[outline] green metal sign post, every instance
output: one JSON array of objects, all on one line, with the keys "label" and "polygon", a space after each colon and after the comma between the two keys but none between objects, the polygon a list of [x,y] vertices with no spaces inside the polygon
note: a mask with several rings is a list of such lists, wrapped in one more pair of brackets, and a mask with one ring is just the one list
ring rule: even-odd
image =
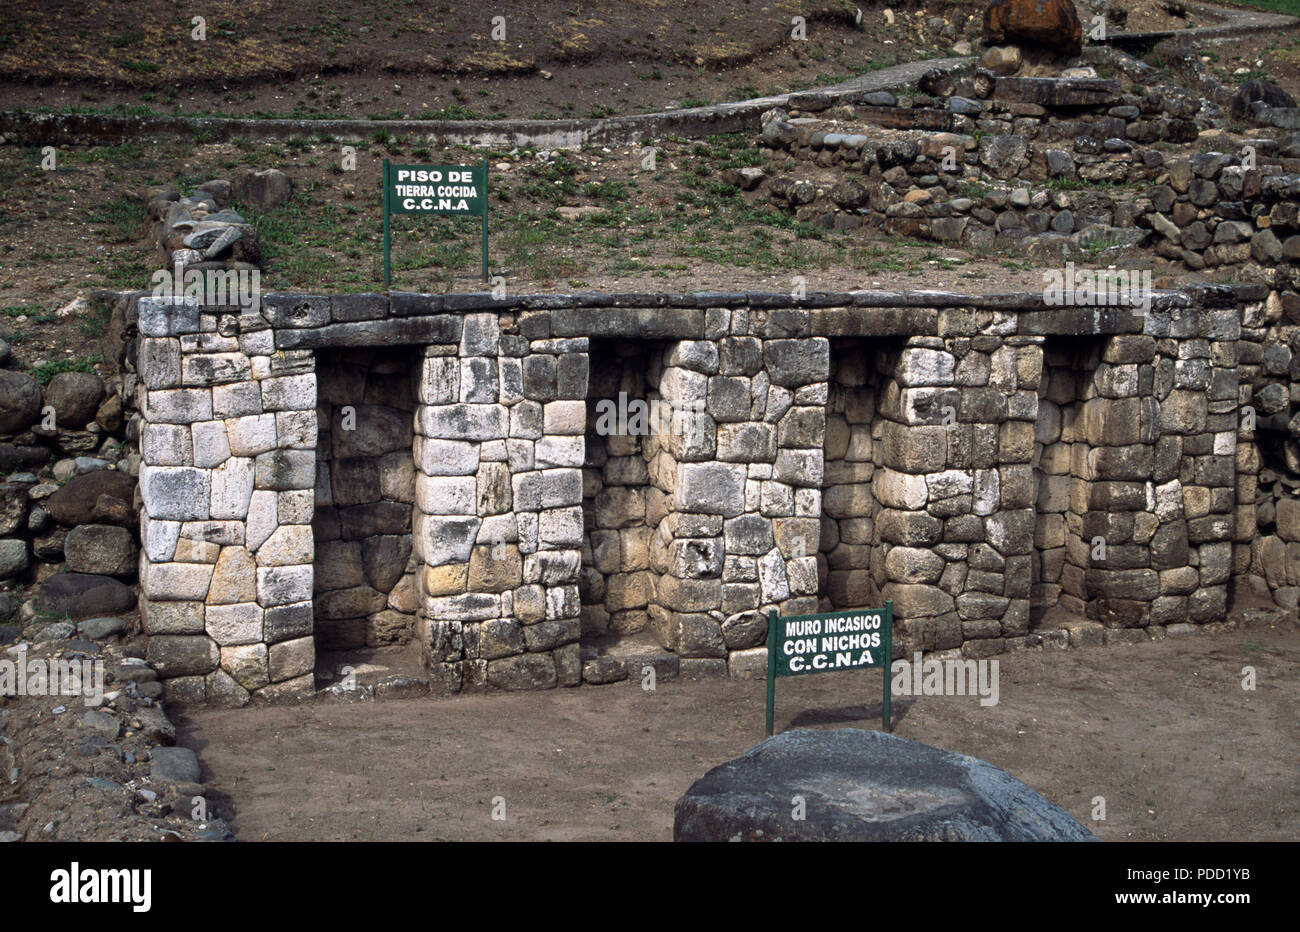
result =
[{"label": "green metal sign post", "polygon": [[770,737],[774,732],[775,681],[779,677],[878,667],[884,672],[882,723],[884,731],[892,731],[891,713],[892,599],[883,608],[785,617],[779,617],[775,611],[769,612],[766,712],[766,734]]},{"label": "green metal sign post", "polygon": [[482,217],[482,278],[488,280],[488,163],[486,159],[477,166],[447,165],[391,165],[386,158],[383,162],[384,266],[385,287],[391,287],[391,258],[390,215],[396,213],[477,216]]}]

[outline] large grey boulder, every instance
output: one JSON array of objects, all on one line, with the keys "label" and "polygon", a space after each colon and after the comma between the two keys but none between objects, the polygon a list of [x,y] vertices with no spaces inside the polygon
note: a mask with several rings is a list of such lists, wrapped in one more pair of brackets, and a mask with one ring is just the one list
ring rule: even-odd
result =
[{"label": "large grey boulder", "polygon": [[[70,527],[89,523],[133,524],[132,506],[136,480],[126,473],[110,470],[98,470],[74,478],[45,501],[45,508],[57,523]],[[119,511],[125,514],[124,520],[116,520]]]},{"label": "large grey boulder", "polygon": [[281,205],[290,197],[293,187],[291,180],[282,171],[275,169],[256,171],[249,169],[240,169],[230,180],[233,197],[242,203],[251,205],[259,210],[268,210]]},{"label": "large grey boulder", "polygon": [[137,549],[132,533],[125,528],[109,525],[85,524],[72,529],[65,540],[64,551],[68,571],[79,573],[112,576],[127,576],[136,573]]},{"label": "large grey boulder", "polygon": [[0,434],[14,434],[25,430],[37,420],[41,408],[42,394],[39,384],[31,377],[23,373],[7,371],[0,371]]},{"label": "large grey boulder", "polygon": [[44,393],[44,402],[55,409],[56,421],[59,428],[82,428],[93,419],[105,394],[104,385],[94,372],[73,372],[57,373],[51,380]]},{"label": "large grey boulder", "polygon": [[[980,760],[881,732],[852,729],[821,730],[795,729],[766,740],[738,758],[716,767],[691,786],[675,807],[674,840],[685,841],[1095,841],[1093,834],[1066,812],[1008,774]],[[803,799],[804,819],[793,818],[799,796]]]}]

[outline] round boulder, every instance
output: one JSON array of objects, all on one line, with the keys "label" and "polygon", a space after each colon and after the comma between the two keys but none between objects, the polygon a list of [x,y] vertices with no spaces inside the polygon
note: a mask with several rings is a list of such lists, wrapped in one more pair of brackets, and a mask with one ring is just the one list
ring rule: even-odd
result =
[{"label": "round boulder", "polygon": [[111,577],[78,573],[58,573],[45,581],[40,588],[39,602],[42,609],[49,614],[66,615],[73,618],[84,618],[126,612],[135,606],[136,596],[130,588]]},{"label": "round boulder", "polygon": [[72,528],[64,542],[64,552],[68,570],[72,572],[114,576],[132,575],[136,571],[137,549],[132,533],[125,528],[109,525],[89,524]]},{"label": "round boulder", "polygon": [[[819,730],[795,729],[764,741],[740,757],[716,767],[691,786],[675,807],[674,841],[1096,841],[1091,832],[1064,811],[1010,775],[978,759],[884,733],[854,729]],[[792,797],[803,797],[806,818],[792,819]]]},{"label": "round boulder", "polygon": [[103,383],[94,372],[61,372],[51,379],[45,391],[45,403],[54,407],[57,427],[63,429],[82,428],[93,419],[105,393]]},{"label": "round boulder", "polygon": [[0,578],[8,579],[28,569],[29,561],[27,542],[20,538],[6,538],[0,540]]},{"label": "round boulder", "polygon": [[131,524],[132,503],[134,498],[135,480],[127,474],[114,470],[97,470],[74,478],[45,501],[45,508],[57,523],[67,527],[95,523]]},{"label": "round boulder", "polygon": [[0,370],[0,434],[12,434],[22,432],[36,422],[40,413],[42,402],[41,388],[34,379],[23,373]]},{"label": "round boulder", "polygon": [[242,169],[231,178],[231,192],[234,198],[244,204],[248,204],[259,210],[267,210],[281,205],[290,197],[293,187],[291,180],[279,169],[268,169],[261,171]]},{"label": "round boulder", "polygon": [[987,8],[984,15],[983,28],[985,43],[992,46],[1015,41],[1031,43],[1071,56],[1079,55],[1082,49],[1082,27],[1073,0],[995,0]]},{"label": "round boulder", "polygon": [[1011,45],[1009,46],[992,46],[983,53],[980,59],[980,65],[997,75],[1005,76],[1013,75],[1020,69],[1022,62],[1021,50],[1017,46]]}]

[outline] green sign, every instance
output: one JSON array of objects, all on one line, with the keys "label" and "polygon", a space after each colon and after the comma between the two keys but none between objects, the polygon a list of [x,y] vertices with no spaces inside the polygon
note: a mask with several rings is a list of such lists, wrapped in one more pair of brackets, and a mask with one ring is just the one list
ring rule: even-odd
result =
[{"label": "green sign", "polygon": [[886,601],[884,608],[782,617],[773,612],[769,612],[767,698],[766,721],[768,737],[773,734],[776,678],[817,673],[879,667],[884,669],[882,723],[885,731],[892,731],[890,716],[891,685],[889,673],[892,650],[892,601]]},{"label": "green sign", "polygon": [[486,160],[478,165],[393,165],[385,158],[383,165],[385,284],[391,286],[390,216],[397,213],[478,216],[482,218],[482,274],[485,281],[488,277],[488,164]]}]

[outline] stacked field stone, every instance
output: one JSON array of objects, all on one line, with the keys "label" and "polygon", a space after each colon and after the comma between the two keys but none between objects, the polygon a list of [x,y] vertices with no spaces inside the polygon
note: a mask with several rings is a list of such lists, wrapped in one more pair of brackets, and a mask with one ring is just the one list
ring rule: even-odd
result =
[{"label": "stacked field stone", "polygon": [[[1178,157],[1151,146],[1157,140],[1184,142],[1196,139],[1196,125],[1180,117],[1151,118],[1168,108],[1200,115],[1193,98],[1171,99],[1122,93],[1119,81],[1002,78],[992,85],[991,99],[975,101],[953,96],[947,103],[960,114],[945,121],[888,119],[888,108],[859,107],[858,125],[845,126],[810,118],[770,119],[759,138],[767,153],[848,172],[834,185],[784,174],[766,181],[767,196],[802,219],[843,230],[870,223],[897,235],[970,245],[1016,244],[1038,255],[1074,255],[1094,245],[1148,245],[1160,255],[1194,270],[1255,263],[1265,268],[1300,257],[1295,203],[1300,194],[1300,138],[1248,138],[1253,161],[1245,162],[1240,151],[1199,153]],[[1123,196],[1085,188],[1089,185],[1149,185]],[[1045,184],[1057,181],[1084,189],[1065,190]],[[881,130],[880,126],[913,126],[915,131]],[[944,112],[910,109],[913,114]]]},{"label": "stacked field stone", "polygon": [[1264,579],[1278,604],[1294,609],[1300,596],[1300,295],[1285,290],[1244,308],[1242,338],[1239,347],[1242,404],[1249,407],[1255,418],[1254,430],[1243,428],[1238,453],[1238,507],[1235,534],[1234,572]]},{"label": "stacked field stone", "polygon": [[822,610],[852,608],[866,596],[871,605],[881,601],[870,563],[874,528],[881,504],[872,492],[876,453],[873,432],[877,401],[883,389],[881,373],[891,370],[898,357],[898,347],[888,350],[860,340],[844,339],[833,347],[824,450],[823,511],[820,532],[818,567]]},{"label": "stacked field stone", "polygon": [[[657,528],[656,517],[664,513],[666,492],[651,480],[651,469],[672,425],[672,413],[656,391],[663,364],[663,346],[622,342],[592,346],[589,396],[597,401],[588,408],[583,490],[584,523],[587,535],[583,548],[580,589],[583,636],[626,635],[644,630],[649,622],[648,607],[653,590],[650,560],[652,538]],[[621,410],[625,423],[616,422]]]},{"label": "stacked field stone", "polygon": [[729,657],[735,672],[757,665],[758,617],[775,608],[788,615],[816,610],[817,574],[816,566],[830,346],[825,338],[806,338],[807,311],[713,308],[703,335],[712,339],[682,341],[669,346],[660,387],[663,397],[677,410],[705,398],[705,411],[694,414],[686,431],[670,435],[658,472],[664,485],[672,484],[668,514],[661,520],[651,564],[660,570],[650,611],[651,625],[662,643],[682,656],[682,672],[725,672]]}]

